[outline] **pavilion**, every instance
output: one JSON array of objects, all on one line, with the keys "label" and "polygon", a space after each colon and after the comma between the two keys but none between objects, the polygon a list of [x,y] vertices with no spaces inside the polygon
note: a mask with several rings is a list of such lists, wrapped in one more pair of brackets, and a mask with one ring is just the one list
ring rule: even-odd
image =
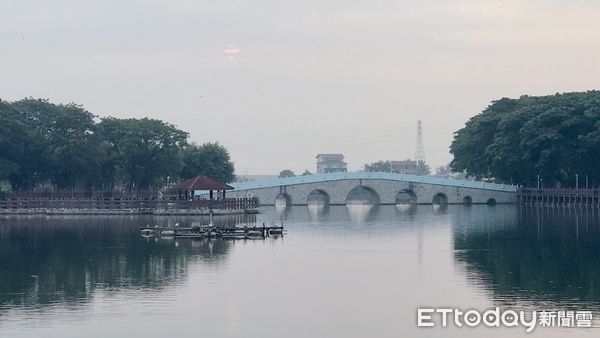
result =
[{"label": "pavilion", "polygon": [[207,192],[210,200],[214,200],[214,194],[217,194],[218,199],[225,199],[225,191],[234,189],[233,187],[224,183],[207,176],[196,176],[175,185],[167,190],[167,194],[170,199],[181,200],[185,200],[189,201],[200,197],[198,196]]}]

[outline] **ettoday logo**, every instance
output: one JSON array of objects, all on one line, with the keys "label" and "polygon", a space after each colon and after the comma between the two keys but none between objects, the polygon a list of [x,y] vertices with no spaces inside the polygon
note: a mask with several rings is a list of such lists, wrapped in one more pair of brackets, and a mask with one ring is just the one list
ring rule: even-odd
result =
[{"label": "ettoday logo", "polygon": [[476,327],[482,325],[488,327],[524,327],[528,333],[532,332],[538,325],[548,327],[592,327],[592,315],[591,311],[550,311],[546,310],[538,311],[525,311],[505,310],[497,307],[481,312],[475,309],[472,309],[464,311],[456,308],[419,308],[417,311],[417,327],[447,327],[451,324],[457,327]]}]

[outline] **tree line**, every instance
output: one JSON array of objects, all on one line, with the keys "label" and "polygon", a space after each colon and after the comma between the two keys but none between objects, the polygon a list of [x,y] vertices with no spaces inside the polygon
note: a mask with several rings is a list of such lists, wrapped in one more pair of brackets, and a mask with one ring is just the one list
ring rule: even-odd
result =
[{"label": "tree line", "polygon": [[[371,172],[395,172],[392,162],[388,160],[384,161],[381,160],[376,162],[364,164],[364,171]],[[417,161],[416,165],[415,174],[418,175],[428,175],[431,173],[431,169],[429,165],[428,165],[423,161]]]},{"label": "tree line", "polygon": [[8,181],[14,190],[29,190],[40,184],[50,185],[56,189],[112,190],[117,189],[150,189],[163,187],[168,175],[173,181],[200,175],[206,175],[222,181],[229,182],[234,180],[234,166],[225,147],[218,143],[207,143],[200,145],[189,142],[189,134],[173,125],[159,120],[146,118],[138,119],[130,118],[98,117],[77,104],[54,104],[45,99],[28,98],[14,102],[0,101],[0,181]]},{"label": "tree line", "polygon": [[590,186],[600,182],[600,90],[576,93],[568,93],[537,97],[523,96],[518,99],[505,98],[495,101],[481,113],[471,118],[464,127],[456,132],[449,151],[455,156],[450,166],[456,171],[466,171],[468,175],[480,178],[488,177],[500,181],[536,187],[539,179],[542,186],[553,187],[575,187],[577,178],[581,187],[587,177]]}]

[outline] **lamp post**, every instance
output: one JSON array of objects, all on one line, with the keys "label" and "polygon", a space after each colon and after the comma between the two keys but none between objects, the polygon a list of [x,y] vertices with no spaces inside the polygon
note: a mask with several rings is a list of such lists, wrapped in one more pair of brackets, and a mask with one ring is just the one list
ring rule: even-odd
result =
[{"label": "lamp post", "polygon": [[540,176],[538,173],[537,178],[537,190],[540,190]]},{"label": "lamp post", "polygon": [[579,175],[578,174],[574,175],[576,176],[576,190],[578,190],[578,179]]},{"label": "lamp post", "polygon": [[166,188],[168,189],[170,186],[170,178],[171,180],[170,176],[166,176]]}]

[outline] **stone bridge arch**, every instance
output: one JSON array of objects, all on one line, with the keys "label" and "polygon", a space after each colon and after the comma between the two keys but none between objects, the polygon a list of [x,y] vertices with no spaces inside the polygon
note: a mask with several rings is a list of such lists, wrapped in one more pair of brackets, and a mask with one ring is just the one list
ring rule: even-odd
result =
[{"label": "stone bridge arch", "polygon": [[379,195],[376,190],[370,187],[362,185],[359,185],[349,191],[346,197],[345,203],[348,205],[368,205],[366,204],[375,205],[380,204],[381,200]]},{"label": "stone bridge arch", "polygon": [[432,199],[432,204],[437,205],[447,205],[449,202],[448,197],[445,193],[439,192],[435,194]]},{"label": "stone bridge arch", "polygon": [[399,191],[396,195],[395,200],[396,205],[412,205],[417,204],[417,197],[416,193],[412,190],[408,189],[404,189]]},{"label": "stone bridge arch", "polygon": [[320,206],[325,207],[330,205],[330,197],[328,193],[324,190],[322,189],[313,189],[308,195],[306,199],[307,199],[307,205],[322,207]]}]

